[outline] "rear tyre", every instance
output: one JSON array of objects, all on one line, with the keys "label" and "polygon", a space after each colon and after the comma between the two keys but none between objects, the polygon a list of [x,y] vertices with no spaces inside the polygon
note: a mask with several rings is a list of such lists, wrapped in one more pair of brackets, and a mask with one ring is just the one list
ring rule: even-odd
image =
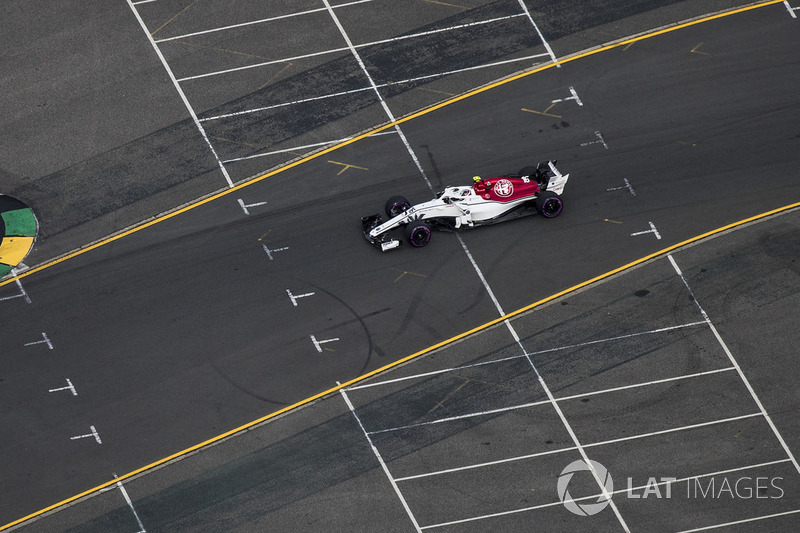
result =
[{"label": "rear tyre", "polygon": [[527,167],[524,167],[519,171],[518,175],[523,176],[535,176],[537,172],[537,167],[533,166],[525,166]]},{"label": "rear tyre", "polygon": [[415,247],[423,247],[429,243],[432,231],[429,226],[423,221],[413,221],[406,226],[405,230],[406,238],[411,245]]},{"label": "rear tyre", "polygon": [[408,210],[411,206],[410,202],[403,196],[399,195],[395,195],[388,199],[385,205],[385,210],[386,214],[390,219]]},{"label": "rear tyre", "polygon": [[554,218],[558,216],[563,209],[563,202],[559,196],[555,193],[550,191],[544,191],[536,198],[536,207],[538,212],[543,216],[547,218]]}]

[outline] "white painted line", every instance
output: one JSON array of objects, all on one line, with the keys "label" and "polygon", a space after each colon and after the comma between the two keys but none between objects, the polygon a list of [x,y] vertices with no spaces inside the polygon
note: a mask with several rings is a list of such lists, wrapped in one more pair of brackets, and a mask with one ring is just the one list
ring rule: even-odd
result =
[{"label": "white painted line", "polygon": [[[732,366],[725,368],[666,378],[606,389],[586,392],[568,396],[555,398],[556,402],[566,401],[575,399],[644,387],[710,375],[735,370]],[[540,401],[483,411],[470,413],[424,422],[379,430],[371,431],[370,434],[376,434],[409,429],[413,428],[465,419],[475,417],[491,415],[550,403],[550,400],[542,400]]]},{"label": "white painted line", "polygon": [[[287,19],[326,11],[326,8],[318,8],[305,11],[250,21],[242,23],[184,34],[167,38],[158,39],[154,42],[159,43],[182,39],[202,35],[244,27]],[[345,7],[370,2],[374,0],[357,0],[352,2],[340,4],[332,7],[336,8]]]},{"label": "white painted line", "polygon": [[[558,501],[551,503],[534,506],[489,514],[473,517],[425,526],[420,529],[424,530],[456,525],[470,522],[521,513],[551,507],[563,505],[563,502]],[[584,500],[589,498],[574,498],[574,501]]]},{"label": "white painted line", "polygon": [[[332,146],[351,139],[353,137],[348,137],[346,138],[340,139],[333,141],[328,141],[284,149],[261,153],[243,157],[230,159],[223,161],[226,165],[228,163],[246,160],[284,153],[290,152],[294,152],[310,148],[314,148],[323,146]],[[212,120],[210,119],[201,119],[204,120]]]},{"label": "white painted line", "polygon": [[609,188],[605,189],[609,192],[624,189],[622,188],[627,188],[630,193],[632,196],[636,196],[636,192],[627,178],[624,178],[624,186]]},{"label": "white painted line", "polygon": [[[357,50],[353,45],[347,33],[330,5],[329,0],[323,0],[329,11],[329,13],[341,34],[352,54],[368,81],[370,86],[376,95],[380,103],[390,122],[397,122],[395,117],[386,103],[373,79],[365,65]],[[417,168],[420,172],[429,189],[433,190],[432,184],[425,173],[414,151],[410,145],[399,125],[395,125],[394,129],[397,133]]]},{"label": "white painted line", "polygon": [[640,439],[660,435],[684,431],[731,422],[744,419],[762,416],[762,413],[758,412],[745,415],[716,420],[663,430],[636,435],[632,436],[613,439],[587,444],[583,447],[594,447]]},{"label": "white painted line", "polygon": [[624,178],[624,182],[629,191],[632,196],[636,196],[636,192],[635,191],[627,178]]},{"label": "white painted line", "polygon": [[409,429],[423,426],[443,423],[470,418],[482,416],[486,416],[526,408],[536,406],[549,404],[550,400],[543,400],[534,402],[512,406],[454,416],[430,421],[378,430],[368,432],[371,435],[378,434]]},{"label": "white painted line", "polygon": [[575,100],[579,106],[583,106],[583,104],[574,88],[575,87],[570,86],[569,89],[572,96],[560,99],[552,100],[552,103],[559,103],[571,100]]},{"label": "white painted line", "polygon": [[[248,114],[266,111],[279,108],[332,98],[360,93],[375,90],[372,86],[360,88],[313,97],[306,98],[292,101],[219,115],[201,118],[201,122],[217,120]],[[382,88],[416,82],[422,80],[440,77],[486,68],[533,59],[542,55],[534,55],[513,59],[500,61],[492,63],[458,69],[450,71],[421,76],[398,81],[376,84],[374,88]]]},{"label": "white painted line", "polygon": [[[398,478],[397,481],[404,481],[433,476],[474,469],[533,458],[578,450],[578,446],[570,446],[552,450],[486,462],[462,466],[443,470],[424,473]],[[631,436],[613,440],[582,445],[585,448],[598,446],[630,440],[634,440],[664,434],[713,425],[750,417],[759,416],[758,413],[752,415],[708,422],[649,433]],[[762,464],[770,464],[784,462],[788,462],[789,459]],[[588,497],[586,498],[597,498],[600,494]]]},{"label": "white painted line", "polygon": [[[15,282],[18,287],[20,294],[0,298],[0,301],[9,300],[22,297],[28,304],[32,303],[30,298],[22,285],[18,277]],[[19,272],[15,267],[9,272],[15,276]]]},{"label": "white painted line", "polygon": [[276,60],[272,60],[244,66],[205,73],[196,75],[183,77],[177,80],[179,83],[235,72],[277,64],[292,62],[313,57],[338,53],[350,50],[352,52],[362,48],[391,43],[400,41],[464,28],[472,26],[484,25],[522,16],[521,14],[517,14],[464,24],[414,34],[410,34],[382,40],[354,45],[347,37],[348,46],[340,48],[335,48]]},{"label": "white painted line", "polygon": [[157,45],[138,11],[131,0],[127,0],[129,6],[147,37],[157,56],[161,62],[179,96],[183,102],[189,114],[211,152],[219,167],[230,189],[234,186],[232,181],[224,165],[220,159],[209,138],[187,98],[165,58]]},{"label": "white painted line", "polygon": [[453,367],[440,370],[423,373],[387,380],[352,386],[347,388],[348,391],[358,390],[368,388],[390,384],[408,380],[417,379],[470,368],[504,362],[512,360],[524,358],[524,355],[518,355],[494,360],[481,362],[457,367]]},{"label": "white painted line", "polygon": [[319,353],[323,353],[323,349],[321,345],[332,342],[339,341],[339,338],[334,338],[323,340],[317,340],[314,335],[309,335],[316,349]]},{"label": "white painted line", "polygon": [[793,18],[797,18],[797,16],[794,11],[800,10],[800,7],[794,8],[796,7],[792,7],[788,1],[789,0],[786,0],[782,3],[784,3],[789,13],[792,17]]},{"label": "white painted line", "polygon": [[490,466],[534,458],[544,456],[568,452],[577,450],[577,446],[572,446],[563,448],[513,457],[498,460],[452,468],[436,471],[413,475],[402,477],[395,479],[399,482],[434,476]]},{"label": "white painted line", "polygon": [[402,381],[427,377],[440,374],[484,365],[504,362],[515,359],[524,358],[528,355],[536,355],[577,348],[597,344],[611,342],[640,336],[666,332],[674,330],[697,326],[706,324],[704,320],[685,324],[660,328],[652,330],[591,341],[531,352],[526,354],[455,367],[408,376],[348,387],[348,390],[356,390],[394,383]]},{"label": "white painted line", "polygon": [[45,332],[42,332],[42,334],[43,340],[39,341],[35,341],[23,344],[25,345],[23,346],[31,346],[39,344],[47,344],[48,348],[52,351],[54,349],[53,345],[49,338],[47,336]]},{"label": "white painted line", "polygon": [[531,352],[529,352],[529,355],[536,355],[583,347],[596,344],[603,343],[632,338],[639,336],[666,332],[705,324],[706,323],[702,321],[673,326],[669,326],[652,330],[623,335],[609,338],[590,341],[570,345]]},{"label": "white painted line", "polygon": [[[23,294],[19,294],[17,295],[2,297],[0,297],[0,301],[11,300],[11,299],[23,297]],[[30,301],[27,302],[30,303]]]},{"label": "white painted line", "polygon": [[[352,139],[352,136],[336,140],[317,143],[301,146],[267,152],[255,154],[238,158],[235,158],[223,161],[224,164],[240,161],[263,157],[290,152],[295,152],[306,149],[311,148],[333,146]],[[369,136],[372,137],[377,137],[379,136],[395,134],[397,132],[391,131],[382,131]]]},{"label": "white painted line", "polygon": [[[593,465],[588,459],[568,421],[554,399],[550,390],[529,357],[527,357],[529,364],[537,376],[539,382],[570,435],[584,460],[607,499],[618,520],[626,533],[629,533],[629,529],[618,509],[605,488],[604,484]],[[351,50],[351,51],[375,92],[383,108],[391,122],[395,122],[394,116],[381,95],[357,51],[353,46],[347,34],[336,15],[330,7],[329,0],[323,0],[328,7],[331,16]],[[460,235],[456,234],[457,238],[501,315],[505,314],[491,289]],[[395,129],[405,146],[408,152],[429,189],[433,190],[432,185],[420,163],[414,151],[399,126],[395,124]],[[523,353],[526,353],[516,332],[508,319],[504,321]]]},{"label": "white painted line", "polygon": [[637,383],[629,385],[610,388],[608,389],[593,391],[567,396],[556,398],[559,402],[596,395],[603,394],[644,387],[688,379],[707,376],[735,370],[732,366],[724,368],[683,375]]},{"label": "white painted line", "polygon": [[491,24],[504,21],[523,16],[525,14],[515,14],[467,23],[411,34],[403,35],[391,38],[354,45],[354,48],[359,49],[378,45],[385,44],[437,34],[477,26]]},{"label": "white painted line", "polygon": [[633,233],[629,234],[632,236],[637,236],[647,234],[652,232],[659,241],[662,237],[652,222],[649,222],[650,228],[652,229]]},{"label": "white painted line", "polygon": [[[477,264],[462,238],[460,233],[456,235],[461,246],[476,273],[495,306],[499,314],[502,316],[506,315],[506,314]],[[511,326],[509,320],[503,321],[511,331],[516,341],[519,342],[519,339]],[[523,348],[523,353],[526,353]]]},{"label": "white painted line", "polygon": [[266,201],[262,202],[259,202],[251,204],[245,204],[243,200],[241,199],[237,199],[242,209],[246,215],[250,215],[249,209],[247,208],[265,205],[268,203]]},{"label": "white painted line", "polygon": [[609,148],[602,135],[600,131],[596,131],[595,136],[599,139],[595,141],[588,141],[580,144],[581,147],[585,147],[594,144],[602,144],[607,151]]},{"label": "white painted line", "polygon": [[582,102],[578,96],[576,91],[575,91],[574,87],[570,86],[569,88],[572,95],[573,95],[572,98],[574,98],[579,106],[583,106]]},{"label": "white painted line", "polygon": [[73,396],[77,396],[78,394],[75,387],[74,386],[70,380],[71,379],[66,379],[67,385],[66,387],[61,387],[59,388],[49,389],[50,394],[51,393],[66,390],[70,390]]},{"label": "white painted line", "polygon": [[265,106],[224,114],[201,118],[200,121],[205,122],[212,121],[234,117],[276,109],[311,102],[343,96],[372,91],[373,87],[362,87],[364,88],[355,89],[328,94],[320,96],[310,97],[282,103]]},{"label": "white painted line", "polygon": [[[367,440],[370,447],[398,497],[413,525],[417,532],[422,532],[418,523],[398,486],[395,480],[391,474],[387,466],[380,453],[373,443],[371,438],[365,429],[346,393],[344,389],[339,390],[350,411],[353,415]],[[337,381],[337,385],[341,384]]]},{"label": "white painted line", "polygon": [[[626,533],[630,531],[618,508],[607,491],[605,485],[588,456],[555,398],[524,347],[517,333],[508,319],[503,322],[524,354],[537,377],[538,382],[546,394],[550,403],[555,410],[581,456],[584,462],[589,468],[596,482],[600,488],[623,529]],[[460,234],[457,234],[458,239],[491,298],[495,304],[501,316],[506,315],[495,296],[462,239]]]},{"label": "white painted line", "polygon": [[311,292],[298,295],[293,295],[289,289],[286,290],[286,291],[291,300],[294,307],[298,307],[297,300],[305,297],[309,297],[315,294],[314,292]]},{"label": "white painted line", "polygon": [[[543,44],[545,48],[553,63],[557,63],[556,57],[552,49],[549,44],[544,37],[538,26],[531,15],[524,0],[518,0],[520,6],[534,28],[536,32]],[[557,68],[561,68],[561,64],[556,64]]]},{"label": "white painted line", "polygon": [[759,408],[761,414],[767,422],[775,436],[792,462],[798,473],[800,473],[800,467],[794,455],[788,446],[761,402],[758,396],[728,347],[705,311],[698,301],[683,274],[672,255],[668,253],[668,258],[674,269],[681,279],[689,294],[731,363],[735,367],[740,378],[748,390],[753,400]]},{"label": "white painted line", "polygon": [[181,83],[221,75],[278,64],[293,62],[318,56],[323,55],[339,53],[349,51],[346,46],[341,48],[331,49],[321,52],[310,53],[276,60],[272,60],[255,64],[209,72],[205,73],[178,78],[177,82]]},{"label": "white painted line", "polygon": [[272,254],[278,252],[284,251],[289,249],[289,247],[284,247],[273,249],[269,249],[265,244],[261,244],[263,249],[267,255],[270,261],[274,260],[274,259]]},{"label": "white painted line", "polygon": [[404,80],[389,82],[378,85],[378,87],[386,87],[403,84],[455,74],[487,68],[525,61],[532,59],[536,59],[544,56],[543,53],[516,58],[489,63],[442,72],[410,78]]},{"label": "white painted line", "polygon": [[[132,501],[129,496],[122,482],[123,481],[117,481],[117,487],[118,487],[135,518],[139,527],[138,533],[146,533],[146,530],[140,518],[133,505]],[[118,477],[115,473],[114,478]]]},{"label": "white painted line", "polygon": [[[496,513],[488,514],[444,523],[428,525],[421,529],[430,529],[475,521],[525,512],[563,505],[563,502],[559,501]],[[789,461],[787,460],[776,461],[770,462],[727,470],[683,478],[668,482],[658,483],[658,485],[663,485],[667,483],[681,482],[702,477],[709,477],[744,470],[757,468]],[[572,499],[573,501],[596,500],[602,494],[596,494]],[[627,488],[613,491],[613,494],[619,494],[627,492]],[[639,490],[647,487],[643,486],[641,487],[634,487],[633,490]],[[398,481],[409,478],[398,478]],[[796,512],[792,511],[788,513]]]},{"label": "white painted line", "polygon": [[800,508],[795,510],[767,515],[719,524],[697,528],[688,530],[684,530],[679,533],[690,533],[715,529],[753,522],[763,520],[785,516],[800,513]]},{"label": "white painted line", "polygon": [[91,433],[87,434],[70,437],[70,440],[76,440],[90,437],[94,437],[98,444],[102,444],[101,438],[100,438],[99,434],[93,424],[90,428]]},{"label": "white painted line", "polygon": [[345,96],[372,91],[372,87],[363,87],[359,89],[351,89],[348,91],[341,91],[337,93],[331,93],[320,96],[312,96],[298,100],[293,100],[290,102],[283,102],[276,104],[237,111],[230,113],[225,113],[221,115],[216,115],[209,117],[202,117],[199,122],[208,122],[212,120],[219,120],[225,118],[237,117],[243,115],[248,115],[252,113],[259,113],[263,111],[267,111],[274,109],[323,100],[330,98],[335,98],[339,96]]}]

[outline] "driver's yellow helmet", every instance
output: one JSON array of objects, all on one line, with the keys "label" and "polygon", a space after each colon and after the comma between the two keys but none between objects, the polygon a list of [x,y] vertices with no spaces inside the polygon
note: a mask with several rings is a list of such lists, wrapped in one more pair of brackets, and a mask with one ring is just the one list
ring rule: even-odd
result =
[{"label": "driver's yellow helmet", "polygon": [[474,176],[473,178],[473,182],[477,183],[481,181],[482,178],[479,176]]}]

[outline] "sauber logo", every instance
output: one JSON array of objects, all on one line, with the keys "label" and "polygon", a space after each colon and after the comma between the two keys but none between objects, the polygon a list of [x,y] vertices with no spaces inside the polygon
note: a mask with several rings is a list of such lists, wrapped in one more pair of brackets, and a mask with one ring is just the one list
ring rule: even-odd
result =
[{"label": "sauber logo", "polygon": [[503,197],[508,197],[513,193],[514,189],[512,182],[506,179],[502,179],[497,181],[494,187],[494,191],[498,196]]}]

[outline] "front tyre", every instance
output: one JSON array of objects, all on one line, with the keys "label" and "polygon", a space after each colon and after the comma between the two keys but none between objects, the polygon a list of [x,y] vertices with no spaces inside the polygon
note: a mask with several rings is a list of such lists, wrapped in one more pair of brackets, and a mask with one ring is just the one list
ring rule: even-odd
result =
[{"label": "front tyre", "polygon": [[538,212],[543,216],[547,218],[554,218],[558,216],[563,209],[563,202],[559,196],[555,193],[550,191],[544,191],[536,198],[536,207]]},{"label": "front tyre", "polygon": [[415,247],[423,247],[429,243],[432,231],[429,226],[423,221],[413,221],[406,226],[405,230],[406,238],[411,245]]},{"label": "front tyre", "polygon": [[389,197],[385,205],[385,209],[386,215],[390,218],[392,218],[407,211],[411,206],[410,202],[405,197],[400,195]]}]

